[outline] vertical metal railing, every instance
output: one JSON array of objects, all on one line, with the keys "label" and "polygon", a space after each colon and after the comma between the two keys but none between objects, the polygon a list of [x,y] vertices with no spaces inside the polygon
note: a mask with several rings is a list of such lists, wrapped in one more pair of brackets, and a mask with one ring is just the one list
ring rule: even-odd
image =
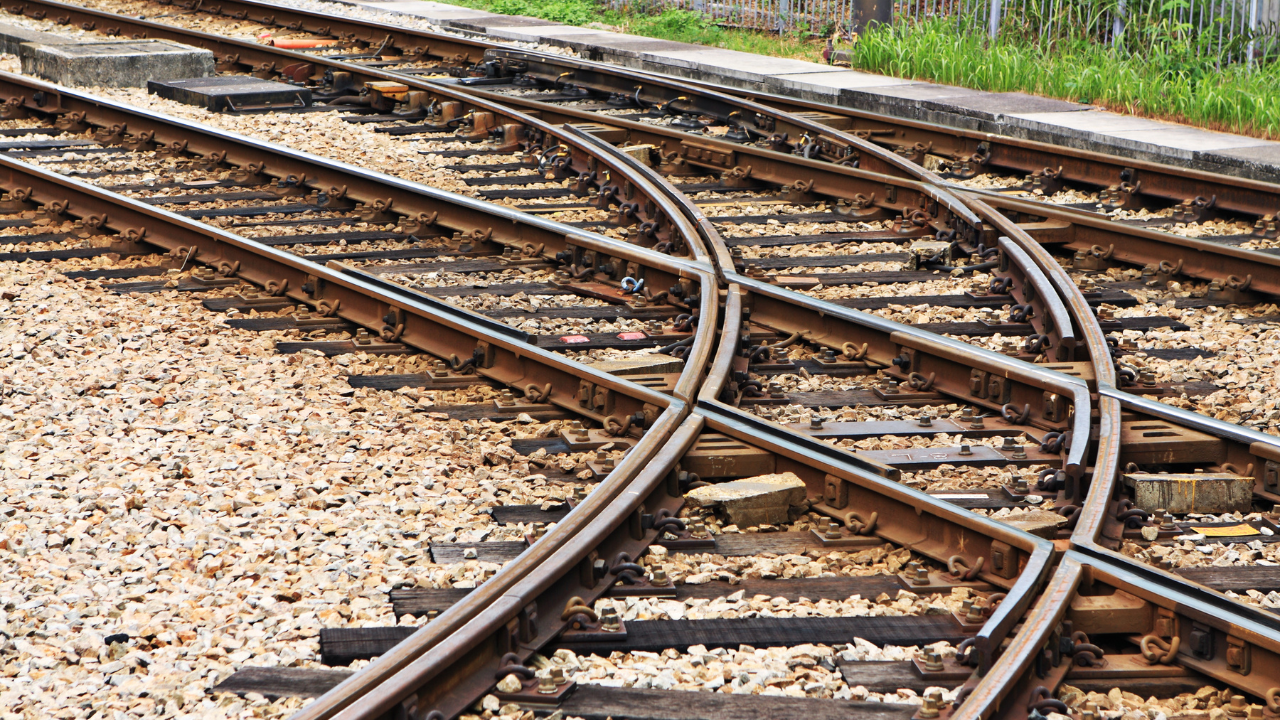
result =
[{"label": "vertical metal railing", "polygon": [[[1260,57],[1268,57],[1277,52],[1280,0],[1184,0],[1167,4],[1148,0],[888,0],[893,3],[892,23],[911,23],[937,19],[953,20],[960,31],[980,33],[992,38],[1014,26],[1019,33],[1036,32],[1042,40],[1091,18],[1096,26],[1083,29],[1094,34],[1098,41],[1117,45],[1123,43],[1132,23],[1162,18],[1224,60],[1254,65]],[[722,25],[778,32],[848,33],[857,29],[859,7],[866,0],[600,0],[613,9],[661,10],[671,8],[694,11]]]}]

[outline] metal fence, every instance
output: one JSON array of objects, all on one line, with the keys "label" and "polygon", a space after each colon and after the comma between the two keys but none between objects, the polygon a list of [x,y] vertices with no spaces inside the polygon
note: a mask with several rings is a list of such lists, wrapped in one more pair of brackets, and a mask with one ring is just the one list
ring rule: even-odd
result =
[{"label": "metal fence", "polygon": [[1203,51],[1231,61],[1242,61],[1275,54],[1280,47],[1280,0],[603,0],[605,5],[614,9],[645,12],[678,9],[696,12],[720,25],[770,31],[826,34],[861,31],[870,22],[897,22],[933,19],[954,20],[963,30],[995,36],[1014,28],[1023,34],[1048,39],[1068,26],[1071,30],[1091,32],[1100,42],[1113,42],[1125,32],[1127,22],[1147,26],[1153,21],[1167,20],[1179,33],[1196,40]]},{"label": "metal fence", "polygon": [[1114,43],[1128,31],[1131,23],[1140,28],[1163,22],[1165,29],[1197,42],[1202,51],[1230,61],[1250,60],[1274,48],[1280,19],[1280,0],[1097,0],[899,0],[894,11],[895,21],[938,18],[956,21],[957,25],[971,32],[982,32],[992,37],[1015,26],[1025,35],[1052,38],[1069,24],[1072,30],[1090,33],[1100,42]]},{"label": "metal fence", "polygon": [[838,29],[862,28],[872,21],[891,22],[894,0],[617,0],[604,0],[604,5],[612,9],[645,12],[678,9],[697,12],[713,22],[728,26],[768,31],[828,34]]}]

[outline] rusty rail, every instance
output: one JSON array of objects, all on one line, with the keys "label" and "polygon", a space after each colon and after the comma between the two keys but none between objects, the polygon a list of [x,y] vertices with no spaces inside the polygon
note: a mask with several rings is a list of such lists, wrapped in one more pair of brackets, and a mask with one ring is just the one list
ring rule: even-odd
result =
[{"label": "rusty rail", "polygon": [[[450,230],[490,228],[493,243],[518,248],[537,242],[547,255],[588,253],[641,265],[665,282],[691,281],[700,285],[700,326],[673,398],[660,395],[531,347],[513,330],[340,266],[326,268],[126,198],[0,158],[0,188],[29,189],[35,205],[65,205],[68,217],[95,218],[122,238],[177,250],[198,249],[195,259],[377,331],[394,312],[405,322],[400,341],[442,357],[472,348],[481,374],[511,385],[547,381],[556,386],[550,401],[598,421],[606,417],[580,401],[580,382],[608,388],[618,409],[647,417],[647,431],[614,472],[547,535],[470,596],[296,716],[300,720],[373,718],[391,712],[417,718],[432,710],[455,716],[491,686],[509,651],[524,660],[567,627],[555,610],[571,598],[598,598],[607,586],[593,573],[598,559],[624,551],[636,557],[657,537],[639,509],[677,511],[683,501],[671,482],[680,458],[705,428],[766,449],[805,481],[817,511],[835,519],[849,506],[875,504],[883,517],[874,534],[935,559],[947,559],[960,544],[968,560],[994,555],[999,542],[1007,564],[981,575],[1010,593],[977,635],[978,672],[953,718],[1021,717],[1042,684],[1051,689],[1065,677],[1057,628],[1069,612],[1092,623],[1087,599],[1124,593],[1143,602],[1155,633],[1201,648],[1207,636],[1215,653],[1176,653],[1178,663],[1261,697],[1280,676],[1280,620],[1157,569],[1137,565],[1108,549],[1121,461],[1120,413],[1160,418],[1225,440],[1222,462],[1251,469],[1258,497],[1280,497],[1280,440],[1129,394],[1120,389],[1102,332],[1079,291],[1041,242],[1087,251],[1100,247],[1115,259],[1144,264],[1172,253],[1182,274],[1209,279],[1280,263],[1271,256],[1124,226],[1087,214],[971,191],[952,192],[933,174],[855,135],[714,89],[690,93],[687,84],[575,60],[489,47],[490,69],[609,92],[636,81],[675,112],[703,112],[764,130],[805,134],[825,161],[857,158],[898,178],[779,152],[702,139],[626,121],[608,121],[632,140],[675,142],[682,162],[728,171],[749,157],[752,177],[806,194],[849,198],[851,187],[903,194],[908,200],[882,200],[878,212],[919,207],[950,229],[967,228],[965,240],[996,242],[1023,304],[1036,303],[1033,327],[1051,338],[1058,362],[1087,361],[1090,380],[1015,360],[741,276],[710,221],[666,180],[583,128],[555,127],[548,119],[585,121],[567,108],[549,108],[539,121],[513,108],[538,109],[537,103],[455,88],[242,42],[265,74],[285,69],[265,66],[286,58],[333,70],[404,83],[426,94],[506,117],[571,149],[574,170],[615,173],[664,214],[666,231],[689,247],[690,261],[680,260],[514,212],[215,131],[197,128],[22,78],[0,75],[16,112],[55,115],[73,129],[100,128],[109,142],[202,156],[341,201],[384,204],[409,218],[435,213],[431,223]],[[1021,424],[1071,434],[1060,455],[1069,482],[1063,496],[1082,505],[1067,552],[1053,568],[1055,546],[891,482],[894,470],[733,409],[732,372],[745,364],[740,335],[748,309],[751,324],[859,359],[869,370],[1001,413],[1012,405]],[[1241,190],[1219,206],[1252,213],[1277,192],[1273,185],[1186,175]],[[446,50],[422,48],[418,55],[468,64],[473,43],[460,41]],[[1163,178],[1161,166],[1142,166],[1159,179],[1149,194],[1162,198],[1189,186]],[[94,17],[132,27],[194,36],[188,32],[98,12]],[[1258,273],[1253,289],[1280,294],[1275,274]],[[421,33],[396,31],[382,45],[401,49]],[[65,8],[69,22],[93,11],[39,0],[29,5]],[[989,145],[981,164],[1027,162],[1011,154],[1004,160]],[[305,13],[290,10],[285,24],[313,32]],[[1245,642],[1253,673],[1242,670],[1234,641]],[[994,146],[1046,153],[1028,143],[1010,140]],[[367,22],[358,41],[372,44],[376,25]],[[1110,170],[1071,170],[1083,178]],[[261,6],[241,0],[227,7]]]}]

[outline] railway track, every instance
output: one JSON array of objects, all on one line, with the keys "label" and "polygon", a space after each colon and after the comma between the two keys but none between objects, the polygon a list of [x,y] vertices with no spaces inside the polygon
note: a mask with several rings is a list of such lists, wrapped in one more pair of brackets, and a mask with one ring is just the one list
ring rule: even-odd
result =
[{"label": "railway track", "polygon": [[[561,505],[494,505],[489,515],[507,541],[433,543],[432,562],[496,566],[471,588],[406,588],[390,593],[394,614],[430,617],[420,628],[334,628],[321,633],[322,659],[360,671],[243,669],[219,687],[225,692],[318,695],[297,717],[451,717],[527,706],[579,717],[684,717],[864,715],[1010,717],[1158,709],[1170,715],[1221,708],[1234,717],[1273,712],[1280,630],[1263,592],[1278,576],[1250,559],[1267,557],[1280,451],[1275,436],[1206,416],[1223,387],[1178,372],[1205,353],[1197,336],[1228,303],[1246,327],[1266,327],[1275,276],[1266,252],[1171,232],[1202,229],[1206,217],[1145,223],[964,187],[966,170],[903,151],[889,136],[824,125],[785,109],[586,63],[435,36],[422,54],[495,82],[451,86],[352,63],[211,37],[52,3],[28,3],[53,19],[216,46],[228,71],[305,62],[290,78],[403,83],[403,98],[360,92],[370,111],[352,116],[417,138],[424,153],[467,162],[459,176],[496,162],[522,182],[551,176],[567,185],[469,198],[20,78],[0,75],[9,143],[0,181],[18,229],[78,223],[14,241],[78,247],[13,253],[8,260],[165,251],[171,263],[123,271],[118,292],[212,291],[246,282],[258,288],[208,302],[246,312],[299,309],[286,316],[238,320],[247,328],[348,332],[351,341],[302,340],[281,351],[424,353],[429,371],[350,381],[370,387],[499,388],[497,400],[451,410],[458,418],[525,416],[562,422],[547,438],[512,440],[516,456],[560,457],[579,471],[556,482],[582,488]],[[1164,471],[1207,477],[1244,496],[1239,512],[1153,514],[1133,506]],[[754,515],[715,494],[722,483],[766,477],[790,497]],[[639,111],[661,106],[664,118],[631,119],[582,109],[639,80]],[[1154,168],[1168,176],[1263,205],[1274,187]],[[376,64],[396,64],[385,51],[428,36],[388,30]],[[1089,186],[1113,160],[1087,157],[1071,182]],[[719,691],[693,710],[676,689]],[[1136,184],[1124,194],[1157,204],[1163,191]],[[520,62],[525,90],[497,90]],[[1207,205],[1247,225],[1249,207]],[[433,122],[453,102],[461,131]],[[985,168],[1016,168],[1012,146],[1002,156]],[[388,117],[399,99],[420,117]],[[250,18],[251,2],[218,8]],[[355,25],[330,17],[337,40]],[[716,137],[738,129],[757,144]],[[664,678],[636,689],[636,674]]]}]

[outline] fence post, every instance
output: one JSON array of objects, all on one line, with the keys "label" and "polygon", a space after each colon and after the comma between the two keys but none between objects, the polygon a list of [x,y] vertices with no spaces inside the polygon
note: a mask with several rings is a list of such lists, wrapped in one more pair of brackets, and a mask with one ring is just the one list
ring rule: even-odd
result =
[{"label": "fence post", "polygon": [[1123,33],[1125,29],[1126,0],[1118,0],[1117,13],[1113,16],[1112,41],[1112,45],[1116,46],[1120,37]]},{"label": "fence post", "polygon": [[1256,43],[1255,36],[1257,25],[1258,4],[1260,0],[1251,0],[1250,5],[1249,25],[1250,39],[1247,48],[1247,59],[1248,67],[1252,68],[1254,64],[1255,44]]},{"label": "fence post", "polygon": [[777,11],[777,31],[780,35],[785,32],[788,22],[788,18],[790,11],[790,0],[778,0]]},{"label": "fence post", "polygon": [[996,39],[998,32],[1002,6],[1002,0],[990,0],[989,29],[989,35],[992,40]]}]

